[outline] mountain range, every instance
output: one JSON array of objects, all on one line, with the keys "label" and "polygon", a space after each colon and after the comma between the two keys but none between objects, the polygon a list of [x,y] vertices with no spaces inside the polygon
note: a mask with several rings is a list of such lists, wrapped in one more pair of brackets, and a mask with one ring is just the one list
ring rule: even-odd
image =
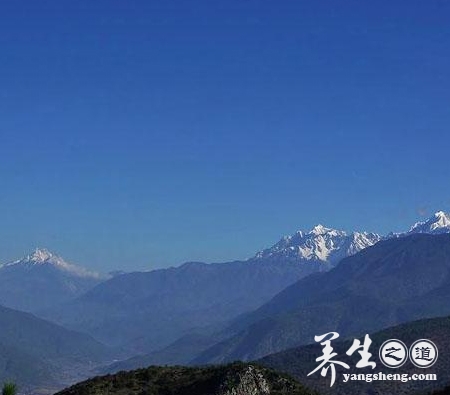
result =
[{"label": "mountain range", "polygon": [[[176,267],[145,272],[123,273],[108,277],[81,268],[44,249],[38,249],[24,258],[0,266],[0,304],[33,313],[58,324],[56,328],[86,333],[93,353],[71,372],[86,372],[86,367],[97,367],[114,358],[134,357],[130,360],[114,364],[113,370],[123,366],[130,368],[156,363],[205,363],[256,358],[291,347],[311,342],[316,332],[337,329],[344,335],[359,334],[419,318],[449,314],[450,281],[448,274],[450,251],[450,215],[438,211],[430,219],[413,225],[409,231],[382,236],[372,233],[359,232],[349,233],[321,226],[288,236],[247,260],[212,264],[193,262]],[[0,344],[9,360],[40,361],[41,374],[49,380],[54,366],[75,367],[77,362],[57,364],[72,352],[61,347],[61,354],[42,355],[31,347],[20,348],[15,340],[3,344],[0,337]],[[0,377],[20,377],[7,374],[10,364],[0,369]],[[29,380],[22,378],[23,382],[35,381],[38,373],[30,371]],[[121,352],[113,352],[101,343],[122,348]],[[35,321],[22,323],[29,328],[40,327]],[[54,325],[27,315],[43,325]],[[33,339],[33,333],[23,333],[24,338]],[[8,333],[17,331],[12,326]],[[84,336],[76,333],[74,339]]]},{"label": "mountain range", "polygon": [[[20,259],[0,265],[0,305],[31,312],[40,312],[63,304],[83,295],[95,286],[112,278],[128,274],[119,271],[113,275],[102,275],[66,261],[61,257],[43,248],[37,248],[35,251]],[[347,232],[318,225],[307,231],[300,230],[289,236],[285,236],[272,246],[256,253],[255,256],[245,261],[228,262],[227,265],[236,265],[238,273],[243,263],[275,264],[281,266],[287,263],[299,263],[301,268],[294,269],[298,272],[293,281],[317,271],[325,271],[336,265],[340,260],[388,238],[396,238],[418,233],[437,234],[450,232],[450,215],[439,211],[425,221],[416,223],[408,231],[401,233],[390,233],[386,236],[365,232]],[[196,272],[204,270],[212,270],[203,263],[189,263],[176,268],[163,269],[168,277],[178,271],[185,272],[187,266],[192,267],[197,264]],[[275,293],[283,288],[273,287]],[[142,272],[143,277],[148,276],[148,272]],[[293,269],[286,265],[288,273]],[[132,276],[139,276],[139,273],[131,273]],[[214,267],[225,264],[213,264]],[[281,287],[287,284],[281,281]],[[153,272],[162,273],[161,269]]]},{"label": "mountain range", "polygon": [[[233,320],[231,325],[225,325],[215,331],[205,332],[193,331],[189,334],[185,334],[171,344],[162,346],[158,349],[114,364],[103,371],[114,372],[124,369],[131,369],[159,363],[164,364],[175,364],[198,363],[225,361],[241,358],[250,359],[297,344],[298,339],[291,337],[289,331],[285,336],[294,343],[283,343],[282,337],[274,336],[273,344],[267,346],[267,350],[262,349],[258,351],[252,350],[242,354],[238,351],[235,355],[232,350],[228,348],[229,344],[224,349],[222,343],[228,339],[231,343],[237,340],[236,349],[240,344],[238,338],[242,335],[241,331],[248,331],[248,337],[244,337],[243,342],[248,343],[245,347],[260,347],[258,344],[259,338],[267,327],[279,321],[278,312],[284,316],[290,308],[301,297],[289,294],[282,302],[267,313],[266,319],[249,321],[249,317],[257,317],[257,312],[237,317]],[[418,233],[441,234],[449,230],[448,225],[448,216],[440,211],[427,221],[413,225],[409,231],[390,237],[383,237],[384,241],[393,240],[394,245],[402,245],[408,238]],[[411,302],[414,310],[421,311],[415,317],[423,317],[437,315],[447,311],[444,302],[437,301],[432,304],[416,299]],[[311,289],[320,292],[325,289],[322,283],[315,280],[317,278],[326,277],[331,274],[325,273],[307,277],[297,285],[299,289]],[[296,264],[302,266],[314,264],[322,268],[328,263],[321,261],[311,260],[306,263],[303,257],[297,259]],[[395,264],[386,263],[385,274],[388,279],[394,272]],[[303,236],[308,242],[319,233],[317,227]],[[273,254],[267,261],[283,266],[282,262],[296,263],[294,260],[273,260]],[[403,322],[406,318],[400,317],[391,321],[382,322],[383,326]],[[260,253],[251,262],[266,262]],[[338,281],[330,280],[330,283],[338,287],[344,284],[343,279]],[[332,233],[324,237],[332,236],[338,232],[323,228],[324,233]],[[434,237],[424,243],[430,244],[429,249],[433,250]],[[348,277],[348,283],[358,283],[358,278]],[[324,318],[318,313],[316,319],[326,321],[327,314],[325,311]],[[247,327],[250,323],[254,323],[254,331],[250,331]],[[398,279],[399,283],[408,279],[401,275]],[[365,253],[365,249],[354,256],[355,258]],[[272,250],[280,251],[279,244]],[[275,299],[282,298],[283,290]],[[383,246],[379,256],[385,254]],[[372,281],[368,280],[368,286],[373,286]],[[364,255],[358,260],[365,261]],[[330,304],[334,299],[332,294]],[[305,342],[311,341],[309,337]],[[444,304],[444,308],[438,307]]]},{"label": "mountain range", "polygon": [[333,266],[345,257],[353,255],[364,249],[373,245],[382,240],[407,236],[415,233],[435,234],[450,233],[450,215],[442,211],[439,211],[425,221],[415,223],[408,231],[400,233],[394,233],[392,232],[385,236],[374,233],[362,232],[353,232],[349,234],[345,231],[328,228],[322,225],[318,225],[307,232],[300,230],[291,235],[285,236],[279,241],[271,247],[258,252],[253,259],[257,259],[265,260],[269,259],[280,262],[285,260],[301,262],[316,261],[326,263]]},{"label": "mountain range", "polygon": [[234,321],[227,330],[231,333],[239,333],[205,351],[195,362],[200,363],[213,363],[237,360],[250,360],[291,347],[312,342],[315,335],[335,330],[345,336],[361,334],[416,319],[450,314],[450,234],[412,234],[406,237],[384,240],[350,257],[343,259],[337,267],[325,273],[317,273],[299,281],[288,287],[258,309]]},{"label": "mountain range", "polygon": [[355,232],[348,235],[344,232],[316,225],[310,232],[298,232],[292,236],[286,237],[272,247],[256,254],[253,258],[243,261],[209,264],[194,262],[184,264],[178,267],[119,275],[100,284],[79,297],[66,303],[38,312],[43,317],[75,330],[85,331],[106,344],[128,348],[131,353],[141,352],[148,353],[162,348],[195,330],[202,335],[214,333],[228,321],[259,306],[294,282],[313,273],[328,270],[336,264],[339,258],[352,255],[382,239],[376,234]]},{"label": "mountain range", "polygon": [[317,225],[309,232],[298,231],[294,234],[289,236],[284,236],[281,240],[271,247],[257,253],[254,259],[259,260],[271,260],[279,262],[284,260],[295,261],[303,260],[306,261],[317,261],[327,263],[331,266],[335,265],[343,258],[354,254],[368,247],[373,245],[383,238],[379,235],[374,233],[360,232],[355,232],[348,234],[344,231],[332,229],[321,225]]}]

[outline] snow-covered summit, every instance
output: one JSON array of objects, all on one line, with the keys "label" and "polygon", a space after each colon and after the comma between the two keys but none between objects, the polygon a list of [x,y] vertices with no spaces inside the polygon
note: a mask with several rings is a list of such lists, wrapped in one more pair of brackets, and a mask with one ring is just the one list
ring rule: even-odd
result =
[{"label": "snow-covered summit", "polygon": [[54,261],[56,262],[61,261],[63,262],[62,258],[59,257],[48,250],[44,248],[36,248],[34,252],[28,255],[20,260],[18,261],[37,264],[48,262],[50,261]]},{"label": "snow-covered summit", "polygon": [[79,266],[66,262],[64,259],[44,248],[36,248],[34,251],[21,259],[3,265],[3,267],[22,266],[27,266],[50,265],[62,271],[69,273],[74,276],[87,278],[100,279],[101,275],[98,273],[91,271]]},{"label": "snow-covered summit", "polygon": [[322,235],[327,234],[336,236],[341,235],[345,235],[345,231],[335,230],[337,229],[328,228],[320,224],[319,224],[315,226],[307,233],[319,236],[317,235]]},{"label": "snow-covered summit", "polygon": [[253,259],[262,259],[271,258],[276,259],[305,260],[323,262],[337,264],[341,259],[354,254],[384,239],[401,237],[416,233],[438,234],[443,233],[450,233],[450,215],[442,211],[438,211],[426,221],[419,222],[412,226],[409,231],[400,233],[390,233],[385,236],[381,236],[375,233],[359,232],[353,232],[348,235],[345,231],[328,228],[322,225],[317,225],[307,232],[302,231],[298,231],[291,235],[285,236],[277,243],[271,247],[258,252]]},{"label": "snow-covered summit", "polygon": [[427,233],[431,234],[450,233],[450,215],[442,211],[438,211],[431,217],[427,220],[422,222],[418,222],[412,226],[408,233],[408,234],[417,233]]},{"label": "snow-covered summit", "polygon": [[375,233],[359,232],[354,232],[348,235],[345,231],[328,228],[319,224],[307,232],[302,231],[298,231],[292,235],[283,237],[280,241],[271,247],[257,253],[254,259],[275,258],[310,260],[334,264],[344,257],[355,254],[361,250],[372,245],[381,240],[381,236]]}]

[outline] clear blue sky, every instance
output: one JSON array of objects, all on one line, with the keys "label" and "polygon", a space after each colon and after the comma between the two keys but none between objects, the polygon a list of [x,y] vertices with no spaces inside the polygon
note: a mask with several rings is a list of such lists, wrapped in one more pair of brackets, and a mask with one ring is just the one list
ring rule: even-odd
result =
[{"label": "clear blue sky", "polygon": [[70,260],[98,270],[160,267],[190,260],[217,261],[250,257],[257,250],[276,242],[282,235],[320,223],[337,228],[385,232],[404,229],[423,215],[439,209],[450,210],[450,23],[449,1],[293,1],[243,0],[209,1],[21,0],[0,5],[0,184],[0,261],[16,258],[38,245],[54,250]]}]

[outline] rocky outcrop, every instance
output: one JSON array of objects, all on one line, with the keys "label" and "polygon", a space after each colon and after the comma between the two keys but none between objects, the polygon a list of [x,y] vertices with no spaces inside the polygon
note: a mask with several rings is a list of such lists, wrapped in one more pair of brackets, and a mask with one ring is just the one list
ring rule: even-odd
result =
[{"label": "rocky outcrop", "polygon": [[244,373],[240,374],[240,378],[239,382],[236,387],[234,387],[225,392],[224,395],[270,395],[270,389],[269,385],[261,371],[252,366],[248,366]]}]

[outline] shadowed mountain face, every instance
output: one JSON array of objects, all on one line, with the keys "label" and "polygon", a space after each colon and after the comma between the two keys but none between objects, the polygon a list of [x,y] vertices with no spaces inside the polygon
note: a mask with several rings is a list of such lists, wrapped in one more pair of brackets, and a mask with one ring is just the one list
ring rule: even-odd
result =
[{"label": "shadowed mountain face", "polygon": [[66,302],[83,294],[103,280],[100,275],[64,261],[62,258],[44,249],[36,249],[33,253],[19,260],[0,266],[0,304],[23,311],[36,312]]},{"label": "shadowed mountain face", "polygon": [[[450,330],[450,317],[443,317],[416,321],[387,329],[370,335],[372,343],[369,350],[372,354],[371,361],[377,362],[376,368],[372,371],[371,367],[358,369],[354,366],[359,359],[359,355],[347,356],[346,352],[352,344],[352,340],[342,341],[338,339],[331,343],[337,355],[335,359],[346,363],[350,366],[349,370],[337,368],[337,378],[334,386],[330,390],[329,383],[329,377],[325,378],[321,377],[319,372],[308,377],[308,373],[315,369],[317,365],[316,358],[322,355],[322,346],[315,344],[291,349],[265,357],[257,362],[280,371],[288,373],[309,387],[318,391],[322,394],[339,395],[354,395],[377,394],[389,395],[412,394],[426,394],[450,384],[450,340],[449,336]],[[395,369],[389,369],[380,362],[378,355],[379,349],[383,342],[389,339],[400,339],[408,348],[417,340],[422,338],[431,339],[439,349],[439,357],[435,364],[429,368],[423,369],[418,368],[408,361],[402,367]],[[400,382],[390,381],[373,381],[369,383],[358,381],[343,383],[341,374],[376,373],[374,372],[409,374],[436,374],[437,380]]]},{"label": "shadowed mountain face", "polygon": [[28,313],[21,312],[0,306],[0,382],[11,380],[17,382],[22,389],[42,387],[47,388],[61,388],[62,385],[87,376],[89,370],[98,364],[112,359],[112,352],[107,348],[87,335],[68,330],[52,323],[40,319]]},{"label": "shadowed mountain face", "polygon": [[238,319],[230,328],[231,333],[240,332],[231,338],[212,347],[195,360],[196,363],[217,362],[239,359],[249,360],[291,347],[312,342],[315,335],[335,331],[345,335],[361,334],[415,319],[450,314],[450,234],[436,235],[418,234],[400,238],[386,240],[362,251],[356,255],[345,259],[334,269],[326,273],[313,275],[297,282],[278,294],[270,301],[252,313]]},{"label": "shadowed mountain face", "polygon": [[237,363],[230,365],[210,368],[154,367],[128,372],[121,372],[111,376],[98,377],[78,384],[55,395],[139,395],[143,394],[156,395],[256,395],[312,395],[312,392],[306,389],[289,377],[280,374],[268,369],[253,365]]}]

